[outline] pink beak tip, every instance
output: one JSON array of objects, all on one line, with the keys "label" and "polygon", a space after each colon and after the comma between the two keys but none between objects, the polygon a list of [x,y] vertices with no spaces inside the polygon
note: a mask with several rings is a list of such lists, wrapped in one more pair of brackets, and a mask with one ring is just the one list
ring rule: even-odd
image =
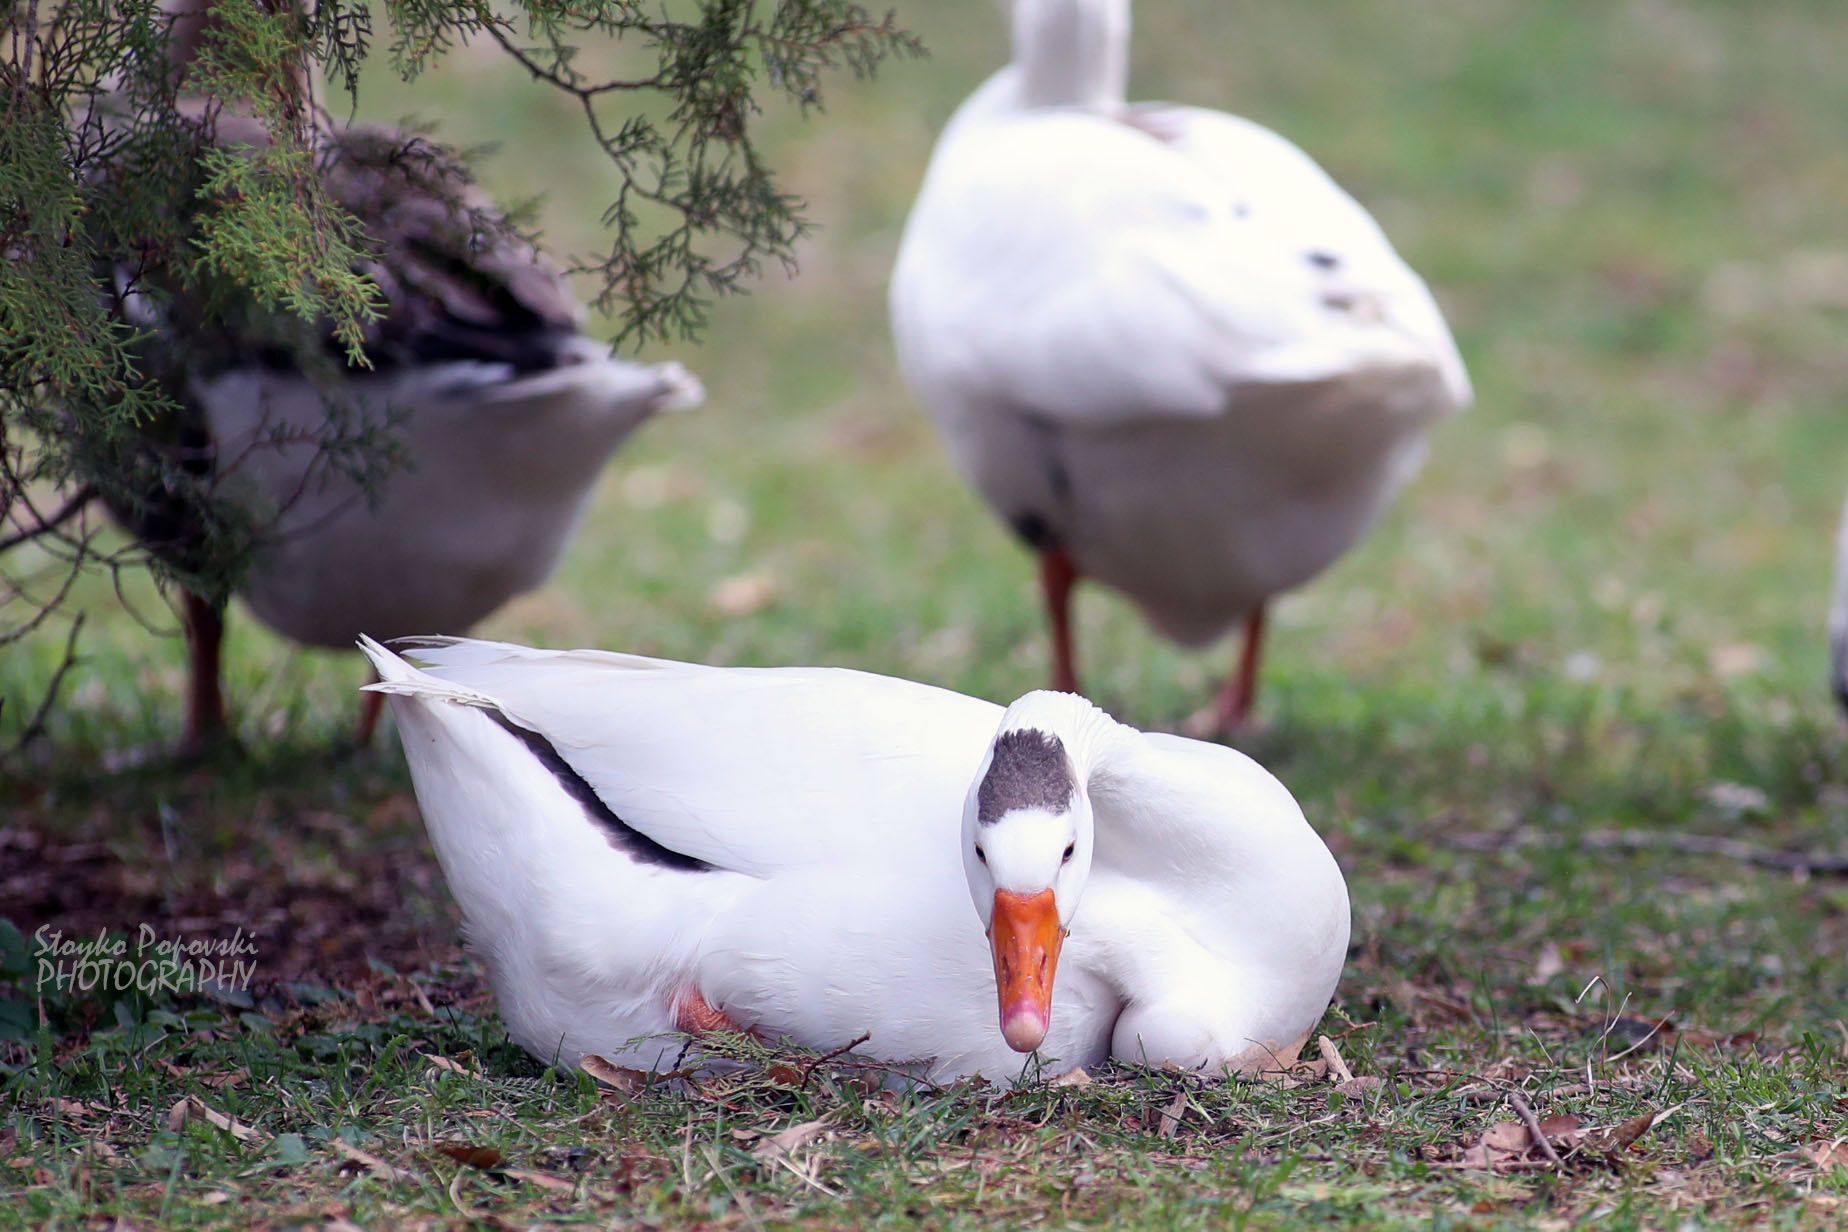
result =
[{"label": "pink beak tip", "polygon": [[1045,1014],[1037,1007],[1029,1005],[1016,1005],[1003,1014],[1000,1027],[1005,1040],[1012,1049],[1024,1053],[1032,1052],[1042,1043],[1048,1031],[1049,1023]]}]

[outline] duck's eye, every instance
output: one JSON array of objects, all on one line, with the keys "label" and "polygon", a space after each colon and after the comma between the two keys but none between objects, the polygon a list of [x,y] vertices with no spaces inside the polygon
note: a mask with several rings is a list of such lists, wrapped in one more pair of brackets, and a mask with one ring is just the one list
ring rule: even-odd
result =
[{"label": "duck's eye", "polygon": [[1064,850],[1062,857],[1062,862],[1069,862],[1073,857],[1075,849],[1075,843],[1070,843]]},{"label": "duck's eye", "polygon": [[979,844],[974,847],[976,857],[980,863],[986,865],[987,861],[985,852]]}]

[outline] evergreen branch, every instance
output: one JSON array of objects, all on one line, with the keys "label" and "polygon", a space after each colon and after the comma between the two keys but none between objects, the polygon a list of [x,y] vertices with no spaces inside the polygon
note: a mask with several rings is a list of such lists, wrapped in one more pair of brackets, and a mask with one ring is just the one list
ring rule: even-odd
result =
[{"label": "evergreen branch", "polygon": [[[821,79],[832,69],[867,76],[888,56],[920,53],[916,39],[851,0],[690,0],[670,13],[636,0],[521,0],[511,14],[496,13],[489,0],[384,0],[391,36],[380,46],[367,5],[344,0],[14,0],[0,63],[0,519],[30,505],[27,490],[73,493],[49,518],[7,525],[0,557],[33,543],[64,577],[45,587],[0,573],[5,602],[32,602],[39,611],[0,636],[14,641],[69,599],[73,578],[89,569],[108,571],[119,593],[127,572],[151,565],[158,580],[220,599],[235,589],[280,510],[253,510],[232,496],[238,460],[217,457],[190,382],[257,354],[316,379],[375,362],[390,290],[388,253],[328,185],[334,125],[313,88],[316,67],[332,89],[354,95],[362,65],[382,50],[396,70],[413,77],[465,41],[488,39],[535,83],[573,98],[590,142],[617,171],[620,183],[602,216],[608,243],[567,265],[598,280],[593,299],[627,341],[699,332],[713,298],[738,292],[769,261],[789,267],[809,225],[799,200],[782,191],[755,144],[763,97],[786,97],[805,112],[822,106]],[[361,420],[333,401],[311,444],[323,455],[310,474],[350,477],[370,494],[396,459],[389,426]],[[412,134],[380,157],[382,173],[439,193],[466,182],[455,154]],[[592,40],[630,43],[648,63],[605,77],[586,72],[580,46]],[[457,204],[458,225],[489,246],[516,232],[507,217]],[[100,501],[138,537],[118,547],[83,518],[84,496]]]},{"label": "evergreen branch", "polygon": [[[99,495],[94,485],[85,485],[56,512],[48,518],[38,518],[27,500],[28,511],[34,513],[34,521],[24,529],[12,535],[0,539],[0,554],[31,540],[50,534],[84,510]],[[0,504],[0,518],[6,517],[15,498],[24,501],[23,493],[18,495],[8,492],[4,504]]]},{"label": "evergreen branch", "polygon": [[28,718],[17,737],[5,748],[0,750],[0,766],[4,764],[44,734],[47,720],[55,705],[67,676],[79,661],[76,648],[78,639],[87,615],[79,611],[72,620],[58,664],[33,714]]}]

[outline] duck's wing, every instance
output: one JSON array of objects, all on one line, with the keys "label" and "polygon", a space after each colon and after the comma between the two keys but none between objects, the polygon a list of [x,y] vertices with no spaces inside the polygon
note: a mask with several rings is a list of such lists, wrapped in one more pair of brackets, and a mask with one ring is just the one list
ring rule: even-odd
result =
[{"label": "duck's wing", "polygon": [[1448,332],[1423,282],[1400,260],[1369,215],[1294,146],[1255,124],[1197,109],[1148,105],[1130,110],[1126,121],[1077,111],[1047,111],[961,124],[940,144],[907,231],[892,287],[892,310],[901,359],[929,402],[970,392],[1052,420],[1102,425],[1140,419],[1217,416],[1246,385],[1428,375],[1429,401],[1447,410],[1468,400],[1468,383]]},{"label": "duck's wing", "polygon": [[1272,130],[1245,118],[1213,110],[1149,102],[1129,109],[1127,122],[1179,152],[1219,184],[1222,198],[1231,198],[1235,221],[1254,224],[1256,266],[1279,274],[1279,283],[1310,299],[1319,328],[1344,341],[1360,364],[1376,353],[1433,368],[1441,381],[1445,411],[1463,408],[1473,394],[1453,337],[1428,286],[1399,255],[1373,216],[1301,149]]},{"label": "duck's wing", "polygon": [[575,362],[568,353],[584,315],[561,271],[511,228],[451,152],[416,136],[365,126],[355,126],[323,135],[321,161],[329,195],[359,220],[376,246],[364,268],[380,285],[385,312],[365,327],[364,347],[375,366],[424,365],[469,361],[504,364],[520,375]]},{"label": "duck's wing", "polygon": [[[882,868],[909,845],[954,843],[963,797],[1000,720],[1000,706],[895,678],[831,668],[715,668],[599,651],[550,651],[469,639],[413,639],[401,644],[418,668],[368,639],[361,645],[381,674],[380,692],[417,694],[481,708],[496,716],[588,806],[592,802],[660,853],[699,865],[766,877],[786,868],[834,863],[850,868],[876,852]],[[943,814],[942,830],[921,831],[916,818]]]}]

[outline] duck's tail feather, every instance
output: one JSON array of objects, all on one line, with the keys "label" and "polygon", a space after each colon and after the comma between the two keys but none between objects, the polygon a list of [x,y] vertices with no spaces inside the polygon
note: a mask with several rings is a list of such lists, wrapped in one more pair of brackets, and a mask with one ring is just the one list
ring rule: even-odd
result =
[{"label": "duck's tail feather", "polygon": [[[379,678],[377,682],[364,686],[364,691],[393,695],[425,697],[493,710],[499,710],[498,702],[486,694],[423,672],[402,656],[367,635],[361,635],[357,645],[370,662]],[[421,637],[400,639],[395,644],[409,648],[427,645],[432,648],[453,644],[495,647],[496,643],[471,643],[466,639]]]}]

